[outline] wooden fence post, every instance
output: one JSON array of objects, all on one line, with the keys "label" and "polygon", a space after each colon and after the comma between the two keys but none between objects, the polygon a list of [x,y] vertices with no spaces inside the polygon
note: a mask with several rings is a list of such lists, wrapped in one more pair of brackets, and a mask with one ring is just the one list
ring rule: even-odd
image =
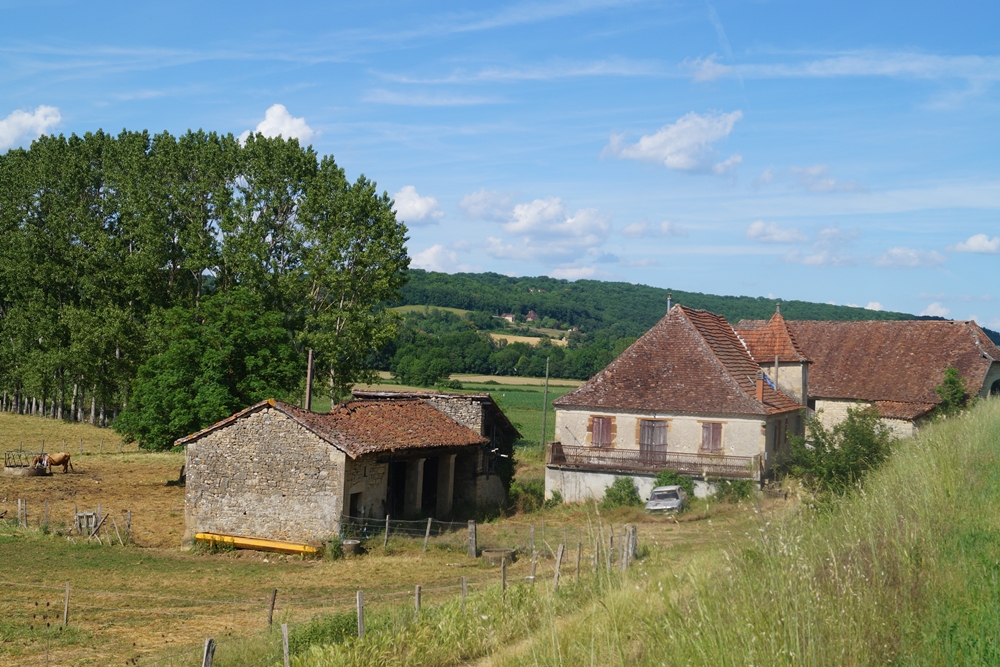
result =
[{"label": "wooden fence post", "polygon": [[423,547],[423,552],[426,552],[432,524],[432,517],[427,518],[427,524],[425,532]]},{"label": "wooden fence post", "polygon": [[357,619],[358,635],[359,638],[363,638],[365,630],[364,613],[363,592],[359,590],[356,596]]},{"label": "wooden fence post", "polygon": [[530,574],[529,578],[532,585],[534,585],[536,577],[537,557],[537,552],[532,551],[532,557]]},{"label": "wooden fence post", "polygon": [[533,524],[531,524],[529,530],[529,548],[533,553],[535,550],[535,545],[534,534],[535,530]]},{"label": "wooden fence post", "polygon": [[205,643],[203,657],[202,667],[212,667],[216,645],[215,639],[207,638]]},{"label": "wooden fence post", "polygon": [[507,561],[506,557],[501,556],[501,589],[503,595],[506,591],[507,583]]},{"label": "wooden fence post", "polygon": [[63,624],[62,624],[64,628],[68,627],[69,599],[70,601],[70,586],[69,582],[66,582],[65,595],[64,605]]},{"label": "wooden fence post", "polygon": [[415,622],[419,622],[420,609],[421,605],[421,587],[419,584],[415,586],[415,595],[414,599],[415,609]]},{"label": "wooden fence post", "polygon": [[607,570],[612,571],[612,557],[614,546],[614,536],[613,531],[609,536],[609,542],[606,557]]},{"label": "wooden fence post", "polygon": [[467,593],[467,577],[463,576],[461,579],[462,593],[461,602],[462,610],[463,616],[465,612]]},{"label": "wooden fence post", "polygon": [[277,589],[275,588],[272,592],[269,602],[268,611],[268,629],[270,630],[272,626],[273,622],[273,613],[276,601]]},{"label": "wooden fence post", "polygon": [[561,564],[564,552],[565,544],[560,544],[558,548],[555,569],[553,586],[554,586],[553,590],[558,589],[559,584],[560,572]]},{"label": "wooden fence post", "polygon": [[283,648],[283,657],[284,667],[290,667],[289,642],[288,624],[282,624],[281,628],[282,632]]},{"label": "wooden fence post", "polygon": [[477,528],[476,523],[473,519],[468,522],[469,540],[469,556],[472,558],[477,558],[478,554],[477,535]]},{"label": "wooden fence post", "polygon": [[576,557],[575,579],[575,583],[579,584],[580,577],[581,563],[582,541],[578,541]]},{"label": "wooden fence post", "polygon": [[384,549],[387,548],[388,538],[389,540],[390,526],[390,516],[391,515],[387,514],[385,520],[385,532],[383,546]]}]

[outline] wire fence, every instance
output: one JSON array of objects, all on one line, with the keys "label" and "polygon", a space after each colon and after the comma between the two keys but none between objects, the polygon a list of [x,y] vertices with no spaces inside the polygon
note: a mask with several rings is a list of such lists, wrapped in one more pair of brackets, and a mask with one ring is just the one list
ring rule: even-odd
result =
[{"label": "wire fence", "polygon": [[[77,663],[82,655],[106,655],[108,646],[116,645],[121,654],[121,629],[127,628],[128,642],[139,640],[124,664],[187,667],[202,664],[204,640],[192,641],[193,631],[215,639],[218,664],[247,666],[280,664],[282,637],[274,628],[285,622],[293,634],[307,636],[312,624],[319,619],[356,614],[356,592],[343,586],[319,595],[288,591],[231,599],[106,590],[92,586],[51,585],[47,583],[0,581],[0,616],[5,619],[6,632],[22,636],[21,645],[34,647],[22,655],[6,655],[0,646],[0,663],[16,657],[16,664],[28,666]],[[491,542],[512,550],[504,566],[491,568],[473,561],[470,576],[460,577],[443,567],[439,573],[426,576],[418,595],[425,605],[443,604],[467,592],[480,591],[492,586],[554,584],[559,571],[564,585],[626,570],[638,552],[636,527],[599,525],[593,533],[574,535],[572,530],[546,526],[543,539],[541,525],[522,524],[495,531]],[[366,608],[385,611],[413,609],[415,589],[395,582],[392,586],[366,586],[363,594]],[[394,540],[421,540],[427,533],[427,521],[423,520],[424,535],[419,535],[413,521],[389,528]],[[468,523],[444,522],[431,528],[444,540],[468,532]],[[533,533],[537,549],[527,550]],[[160,633],[164,643],[156,645]]]}]

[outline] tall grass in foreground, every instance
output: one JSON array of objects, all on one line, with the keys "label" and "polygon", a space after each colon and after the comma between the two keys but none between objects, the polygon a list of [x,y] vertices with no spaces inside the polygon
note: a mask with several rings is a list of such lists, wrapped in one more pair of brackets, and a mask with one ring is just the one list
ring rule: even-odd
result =
[{"label": "tall grass in foreground", "polygon": [[703,558],[683,571],[672,571],[667,562],[647,570],[648,578],[609,593],[597,604],[564,622],[546,616],[530,645],[496,660],[496,664],[577,665],[1000,665],[1000,401],[986,401],[963,417],[932,425],[914,439],[902,441],[885,467],[869,476],[860,490],[824,506],[772,521],[762,519],[757,532],[713,562]]}]

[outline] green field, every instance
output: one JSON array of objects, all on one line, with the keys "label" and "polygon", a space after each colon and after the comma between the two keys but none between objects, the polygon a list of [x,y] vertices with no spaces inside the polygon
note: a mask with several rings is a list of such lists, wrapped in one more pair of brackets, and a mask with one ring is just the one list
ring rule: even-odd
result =
[{"label": "green field", "polygon": [[390,309],[401,314],[416,312],[423,313],[428,313],[433,310],[446,311],[454,314],[460,317],[467,313],[472,311],[463,309],[437,306],[415,305],[396,306]]}]

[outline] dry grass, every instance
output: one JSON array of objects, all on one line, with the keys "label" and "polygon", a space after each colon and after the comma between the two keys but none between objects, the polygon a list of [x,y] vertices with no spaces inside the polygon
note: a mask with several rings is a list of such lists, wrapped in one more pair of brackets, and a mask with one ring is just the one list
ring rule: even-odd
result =
[{"label": "dry grass", "polygon": [[[79,455],[81,439],[84,453],[99,453],[102,440],[104,453],[118,452],[121,446],[121,437],[111,429],[98,428],[85,423],[78,423],[44,418],[28,417],[0,412],[0,448],[7,450],[15,450],[23,447],[27,451],[40,451],[44,440],[44,450],[50,452],[63,450]],[[126,451],[137,451],[136,443],[123,446]]]}]

